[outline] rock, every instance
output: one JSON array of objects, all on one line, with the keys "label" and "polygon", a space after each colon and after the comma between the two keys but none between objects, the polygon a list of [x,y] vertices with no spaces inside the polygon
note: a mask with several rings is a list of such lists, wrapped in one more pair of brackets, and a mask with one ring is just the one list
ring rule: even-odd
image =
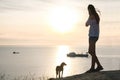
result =
[{"label": "rock", "polygon": [[99,72],[87,73],[80,74],[66,77],[59,79],[51,78],[48,80],[120,80],[120,70],[115,70],[113,71],[103,71]]}]

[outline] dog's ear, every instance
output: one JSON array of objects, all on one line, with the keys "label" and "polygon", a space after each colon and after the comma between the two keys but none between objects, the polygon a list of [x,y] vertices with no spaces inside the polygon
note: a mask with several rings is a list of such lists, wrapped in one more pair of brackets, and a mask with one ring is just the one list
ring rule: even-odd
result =
[{"label": "dog's ear", "polygon": [[66,62],[65,65],[67,65]]},{"label": "dog's ear", "polygon": [[63,65],[68,65],[64,62],[60,63]]}]

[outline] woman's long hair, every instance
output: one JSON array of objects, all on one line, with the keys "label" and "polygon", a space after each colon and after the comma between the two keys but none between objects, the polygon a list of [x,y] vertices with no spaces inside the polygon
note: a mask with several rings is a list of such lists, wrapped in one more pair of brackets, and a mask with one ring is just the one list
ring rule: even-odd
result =
[{"label": "woman's long hair", "polygon": [[88,6],[89,15],[94,15],[97,22],[99,25],[100,20],[99,16],[96,11],[95,7],[91,4],[89,5]]}]

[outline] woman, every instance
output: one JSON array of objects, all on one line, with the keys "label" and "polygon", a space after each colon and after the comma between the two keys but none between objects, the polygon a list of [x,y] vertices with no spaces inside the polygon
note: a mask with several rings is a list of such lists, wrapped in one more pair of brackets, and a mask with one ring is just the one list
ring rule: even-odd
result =
[{"label": "woman", "polygon": [[[100,20],[99,16],[96,11],[93,5],[89,4],[91,5],[88,5],[89,18],[88,19],[86,23],[86,27],[90,26],[89,31],[89,48],[88,53],[92,56],[92,60],[91,67],[87,72],[94,72],[98,71],[103,70],[103,68],[98,59],[96,55],[96,43],[99,37],[99,24]],[[95,62],[97,64],[97,68],[95,68]]]}]

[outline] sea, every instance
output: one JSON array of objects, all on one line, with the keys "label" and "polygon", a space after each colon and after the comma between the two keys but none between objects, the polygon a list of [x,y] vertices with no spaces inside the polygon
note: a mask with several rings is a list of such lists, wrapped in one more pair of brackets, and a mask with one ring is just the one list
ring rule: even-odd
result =
[{"label": "sea", "polygon": [[[67,54],[70,52],[83,53],[87,52],[87,47],[79,46],[70,46],[63,45],[59,46],[0,46],[0,74],[4,74],[12,77],[28,75],[43,76],[52,77],[56,77],[56,73],[55,70],[56,66],[62,64],[60,63],[64,62],[68,65],[64,66],[64,71],[63,75],[64,77],[78,74],[82,74],[83,73],[89,69],[91,64],[91,58],[90,54],[88,57],[67,57]],[[104,71],[109,70],[120,70],[120,46],[97,46],[97,48],[96,53],[100,61],[104,68]],[[18,52],[16,54],[12,53],[14,52]]]}]

